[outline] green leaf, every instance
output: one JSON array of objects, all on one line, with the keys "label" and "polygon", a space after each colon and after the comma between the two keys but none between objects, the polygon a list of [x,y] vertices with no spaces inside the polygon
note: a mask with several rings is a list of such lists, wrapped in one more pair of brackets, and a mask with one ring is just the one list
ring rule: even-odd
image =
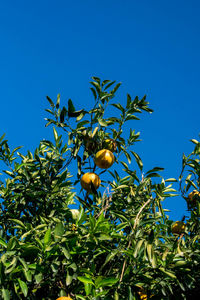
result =
[{"label": "green leaf", "polygon": [[154,173],[159,171],[163,171],[164,169],[165,168],[158,167],[154,167],[154,168],[148,171],[148,173],[147,171],[145,175],[147,175],[151,173]]},{"label": "green leaf", "polygon": [[144,239],[140,239],[142,240],[139,240],[135,248],[134,254],[133,254],[135,258],[136,258],[141,248],[143,243],[144,243]]},{"label": "green leaf", "polygon": [[20,225],[21,228],[25,228],[25,226],[22,221],[21,221],[17,219],[8,219],[11,221],[15,223],[16,224]]},{"label": "green leaf", "polygon": [[90,123],[88,120],[84,120],[82,121],[81,122],[77,124],[77,129],[82,128],[80,127],[86,128],[84,127],[83,126]]},{"label": "green leaf", "polygon": [[54,103],[53,102],[49,96],[46,96],[46,97],[49,102],[51,106],[51,107],[55,107]]},{"label": "green leaf", "polygon": [[121,111],[123,114],[125,111],[125,110],[121,104],[119,103],[113,103],[115,104],[110,104],[115,107]]},{"label": "green leaf", "polygon": [[57,97],[56,108],[58,109],[60,105],[60,94],[58,94]]},{"label": "green leaf", "polygon": [[98,283],[97,289],[98,288],[105,286],[112,286],[117,283],[119,279],[117,278],[112,277],[103,279],[99,282]]},{"label": "green leaf", "polygon": [[70,117],[77,118],[76,120],[77,122],[81,120],[84,116],[86,113],[87,112],[83,110],[85,109],[81,109],[81,110],[76,111],[69,113],[71,112],[68,112],[68,116]]},{"label": "green leaf", "polygon": [[96,101],[97,95],[95,89],[92,87],[90,88],[92,92],[95,99]]},{"label": "green leaf", "polygon": [[134,156],[139,167],[142,172],[143,166],[143,164],[141,159],[139,155],[136,153],[132,151],[130,151]]},{"label": "green leaf", "polygon": [[69,259],[70,259],[70,254],[68,250],[66,248],[62,247],[62,251],[66,258]]},{"label": "green leaf", "polygon": [[48,228],[48,229],[45,234],[44,239],[44,244],[48,244],[50,242],[51,238],[51,228]]},{"label": "green leaf", "polygon": [[91,291],[92,285],[87,283],[84,283],[84,287],[86,295],[87,296],[91,294]]},{"label": "green leaf", "polygon": [[101,92],[101,88],[99,84],[100,83],[94,82],[90,82],[95,88],[99,96]]},{"label": "green leaf", "polygon": [[100,82],[100,78],[96,76],[92,76],[92,79],[98,82],[99,84]]},{"label": "green leaf", "polygon": [[134,115],[128,114],[126,118],[125,117],[125,121],[134,120],[140,120],[140,118],[139,118]]},{"label": "green leaf", "polygon": [[45,109],[45,111],[53,115],[55,114],[49,109]]},{"label": "green leaf", "polygon": [[76,293],[76,297],[77,299],[86,300],[86,298],[81,295],[77,295]]},{"label": "green leaf", "polygon": [[131,164],[131,158],[130,154],[126,151],[124,151],[124,153],[127,159],[129,164]]},{"label": "green leaf", "polygon": [[69,99],[68,102],[68,114],[70,114],[74,112],[75,112],[75,108],[71,99]]},{"label": "green leaf", "polygon": [[116,253],[117,255],[119,251],[117,250],[113,250],[112,252],[107,255],[105,262],[102,266],[102,268],[111,260],[115,257]]},{"label": "green leaf", "polygon": [[26,279],[28,282],[32,282],[32,272],[30,270],[26,271],[28,270],[24,270],[24,274],[26,278]]},{"label": "green leaf", "polygon": [[175,274],[175,273],[172,272],[164,269],[164,268],[161,267],[159,268],[160,270],[161,271],[168,276],[174,279],[176,279],[177,278]]},{"label": "green leaf", "polygon": [[164,181],[166,182],[177,182],[177,179],[173,178],[169,178]]},{"label": "green leaf", "polygon": [[10,300],[10,294],[8,289],[6,289],[2,288],[2,296],[4,300]]},{"label": "green leaf", "polygon": [[28,292],[28,288],[25,282],[20,279],[18,279],[19,284],[22,291],[25,297],[27,296]]},{"label": "green leaf", "polygon": [[4,138],[6,134],[5,133],[0,137],[0,141],[1,143]]},{"label": "green leaf", "polygon": [[65,118],[67,114],[67,109],[64,107],[63,107],[60,114],[60,122],[63,123]]},{"label": "green leaf", "polygon": [[99,128],[98,126],[96,127],[95,128],[92,134],[92,139],[94,137],[97,132]]},{"label": "green leaf", "polygon": [[28,271],[28,266],[25,260],[24,259],[19,257],[18,259],[21,263],[26,271],[27,269]]},{"label": "green leaf", "polygon": [[147,175],[146,178],[159,177],[160,177],[162,176],[157,173],[151,173]]},{"label": "green leaf", "polygon": [[53,126],[54,138],[56,142],[58,139],[58,134],[55,128]]},{"label": "green leaf", "polygon": [[[130,285],[129,287],[129,296],[128,300],[136,300],[135,296],[133,296]],[[144,299],[145,299],[145,298],[144,297]]]},{"label": "green leaf", "polygon": [[117,91],[121,84],[121,82],[119,83],[117,83],[113,90],[110,92],[115,93]]},{"label": "green leaf", "polygon": [[131,97],[128,93],[127,95],[127,101],[126,108],[128,109],[130,107],[131,101]]},{"label": "green leaf", "polygon": [[3,171],[3,172],[10,176],[14,178],[14,173],[6,170]]},{"label": "green leaf", "polygon": [[4,238],[0,238],[0,245],[1,245],[6,248],[7,248],[7,243],[2,239]]},{"label": "green leaf", "polygon": [[196,139],[191,139],[190,141],[194,143],[196,145],[200,144],[199,143]]},{"label": "green leaf", "polygon": [[[76,116],[76,120],[77,122],[80,121],[85,115],[86,113],[87,112],[82,109],[81,112],[80,110],[78,116]],[[77,111],[77,113],[78,113],[78,112]]]},{"label": "green leaf", "polygon": [[35,279],[37,284],[39,284],[43,279],[43,275],[44,274],[40,273],[36,275],[35,274]]},{"label": "green leaf", "polygon": [[15,257],[17,256],[13,257],[13,259],[9,265],[4,272],[6,274],[8,274],[12,272],[15,268],[17,264],[17,257]]},{"label": "green leaf", "polygon": [[58,238],[58,236],[61,237],[64,233],[64,227],[62,223],[63,222],[61,222],[57,224],[54,231],[56,237],[57,236]]},{"label": "green leaf", "polygon": [[94,286],[94,284],[91,278],[86,277],[82,276],[78,276],[77,279],[82,282],[85,283],[89,284],[93,284]]},{"label": "green leaf", "polygon": [[106,127],[108,125],[106,121],[102,119],[99,119],[98,122],[102,127]]},{"label": "green leaf", "polygon": [[111,82],[111,80],[103,80],[102,85],[102,87],[107,84]]},{"label": "green leaf", "polygon": [[67,286],[69,286],[71,283],[73,279],[73,276],[70,275],[68,271],[67,270],[66,280],[65,281]]},{"label": "green leaf", "polygon": [[111,82],[105,86],[104,90],[106,90],[114,84],[115,84],[116,81],[113,81]]}]

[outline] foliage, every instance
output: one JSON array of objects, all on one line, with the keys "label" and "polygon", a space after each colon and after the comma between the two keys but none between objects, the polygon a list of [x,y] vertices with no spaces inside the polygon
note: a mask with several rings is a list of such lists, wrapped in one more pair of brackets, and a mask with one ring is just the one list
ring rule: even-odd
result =
[{"label": "foliage", "polygon": [[[97,299],[142,299],[142,295],[147,295],[149,299],[186,299],[200,295],[199,287],[200,249],[199,245],[200,229],[199,225],[200,205],[199,198],[189,210],[190,214],[185,231],[179,234],[172,234],[172,223],[162,206],[162,202],[168,197],[173,197],[176,191],[172,186],[173,178],[164,180],[159,173],[164,169],[157,167],[143,174],[143,164],[139,155],[132,150],[132,146],[138,141],[140,134],[131,129],[127,140],[123,134],[128,122],[139,119],[137,115],[143,111],[152,112],[145,97],[132,99],[128,93],[125,108],[119,103],[111,103],[120,85],[107,79],[101,82],[99,78],[94,77],[90,87],[94,97],[94,106],[89,110],[76,110],[70,98],[67,107],[61,107],[59,94],[55,103],[47,96],[51,108],[46,110],[51,116],[47,121],[47,126],[53,123],[54,142],[43,140],[33,154],[29,152],[25,155],[18,153],[19,147],[11,151],[3,135],[0,141],[0,157],[6,167],[5,173],[7,178],[1,181],[0,191],[1,195],[0,218],[0,290],[2,299],[55,299],[69,294],[72,299],[90,300]],[[200,191],[200,167],[199,162],[200,142],[192,140],[195,145],[193,153],[187,157],[183,155],[183,167],[180,177],[180,185],[183,198],[187,201],[187,193],[194,188]],[[116,142],[115,162],[110,170],[98,169],[94,162],[95,154],[104,147],[106,138]],[[98,191],[91,185],[92,194],[80,188],[81,176],[87,172],[95,172],[101,179],[101,187]],[[75,170],[74,161],[77,165],[76,174],[73,178],[69,172],[71,165]],[[106,115],[109,108],[116,109],[115,117]],[[64,140],[68,139],[66,144],[59,134],[59,130],[64,130]],[[133,158],[137,166],[130,164]],[[124,177],[119,171],[123,167]]]}]

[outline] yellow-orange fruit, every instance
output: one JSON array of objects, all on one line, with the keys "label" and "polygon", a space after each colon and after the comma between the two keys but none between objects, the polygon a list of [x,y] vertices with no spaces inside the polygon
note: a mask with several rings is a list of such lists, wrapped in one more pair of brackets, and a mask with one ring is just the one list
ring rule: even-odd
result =
[{"label": "yellow-orange fruit", "polygon": [[138,293],[140,297],[141,300],[147,300],[147,294],[145,292],[139,291]]},{"label": "yellow-orange fruit", "polygon": [[180,234],[184,232],[185,232],[186,224],[184,222],[180,221],[176,221],[172,226],[172,227],[171,229],[173,234]]},{"label": "yellow-orange fruit", "polygon": [[105,149],[101,149],[103,150],[98,151],[95,156],[95,159],[94,160],[96,165],[101,168],[103,169],[107,169],[107,168],[111,167],[114,162],[115,159],[113,153],[109,150]]},{"label": "yellow-orange fruit", "polygon": [[94,188],[97,189],[99,188],[101,181],[98,175],[94,173],[90,172],[87,172],[89,173],[85,173],[82,177],[81,180],[81,184],[82,188],[88,191],[88,192],[92,192],[92,189],[91,184],[93,184]]},{"label": "yellow-orange fruit", "polygon": [[71,300],[73,299],[69,296],[65,297],[67,296],[63,296],[56,299],[57,300]]},{"label": "yellow-orange fruit", "polygon": [[71,229],[73,231],[77,231],[77,227],[76,224],[72,224]]}]

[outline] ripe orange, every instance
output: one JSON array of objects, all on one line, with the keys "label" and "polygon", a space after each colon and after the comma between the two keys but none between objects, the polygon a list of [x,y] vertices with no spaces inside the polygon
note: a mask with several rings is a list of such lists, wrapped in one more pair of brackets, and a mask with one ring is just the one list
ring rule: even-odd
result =
[{"label": "ripe orange", "polygon": [[95,189],[98,189],[100,185],[101,181],[98,175],[94,173],[90,172],[87,172],[89,173],[85,173],[82,177],[81,180],[81,184],[82,188],[86,190],[91,193],[92,192],[92,188],[91,183],[92,183]]},{"label": "ripe orange", "polygon": [[180,221],[176,221],[172,226],[172,227],[171,229],[173,234],[180,234],[184,232],[185,232],[186,224],[184,222]]},{"label": "ripe orange", "polygon": [[111,167],[114,162],[115,159],[113,153],[109,150],[105,149],[101,149],[103,150],[98,151],[95,156],[95,159],[94,160],[96,165],[101,168],[103,169],[107,169],[107,168]]},{"label": "ripe orange", "polygon": [[57,300],[71,300],[73,299],[69,296],[65,297],[67,296],[63,296],[56,299]]},{"label": "ripe orange", "polygon": [[117,148],[117,144],[116,144],[115,140],[111,139],[106,139],[103,143],[104,148],[110,150],[111,152],[115,152]]}]

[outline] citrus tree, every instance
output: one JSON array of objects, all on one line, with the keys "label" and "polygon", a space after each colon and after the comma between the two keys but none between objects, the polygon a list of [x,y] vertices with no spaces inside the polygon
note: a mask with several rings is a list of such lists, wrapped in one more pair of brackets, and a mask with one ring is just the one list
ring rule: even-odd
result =
[{"label": "citrus tree", "polygon": [[139,120],[138,116],[142,111],[152,112],[144,95],[143,99],[133,98],[128,94],[125,107],[113,101],[120,84],[109,80],[102,81],[94,76],[90,85],[94,99],[93,106],[89,109],[76,110],[70,98],[65,106],[61,106],[59,94],[55,102],[47,97],[50,107],[46,111],[50,114],[46,126],[53,125],[54,141],[42,140],[34,153],[21,154],[19,147],[11,151],[3,135],[0,141],[0,157],[4,164],[2,180],[0,184],[1,201],[0,208],[0,291],[2,299],[56,299],[63,300],[78,299],[85,300],[116,299],[186,299],[199,295],[200,248],[199,244],[200,230],[199,226],[200,206],[200,166],[199,161],[200,143],[194,139],[195,148],[191,155],[183,157],[183,166],[179,180],[182,197],[187,201],[189,216],[186,223],[182,220],[171,221],[161,203],[167,198],[175,196],[176,192],[172,185],[175,179],[171,178],[165,180],[160,174],[163,169],[158,166],[144,173],[142,159],[134,151],[134,144],[139,141],[140,134],[131,129],[127,134],[127,126],[132,127],[132,120]]}]

